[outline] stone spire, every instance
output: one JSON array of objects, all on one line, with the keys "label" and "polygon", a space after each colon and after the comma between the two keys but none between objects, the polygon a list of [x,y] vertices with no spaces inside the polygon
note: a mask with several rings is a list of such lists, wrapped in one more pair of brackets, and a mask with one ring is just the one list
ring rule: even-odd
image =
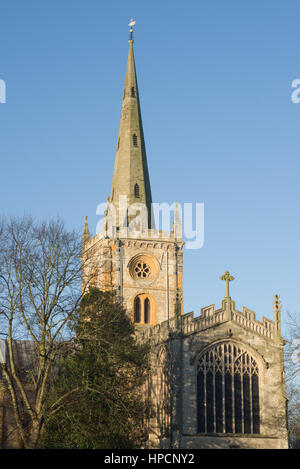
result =
[{"label": "stone spire", "polygon": [[128,207],[134,203],[142,203],[148,208],[148,228],[151,228],[151,208],[152,200],[146,153],[144,138],[136,73],[133,46],[133,34],[132,27],[133,21],[130,22],[130,28],[129,50],[121,114],[114,168],[110,199],[109,201],[115,206],[117,218],[116,223],[117,226],[124,226],[124,222],[130,221],[130,218],[119,209],[120,196],[127,196],[127,205]]}]

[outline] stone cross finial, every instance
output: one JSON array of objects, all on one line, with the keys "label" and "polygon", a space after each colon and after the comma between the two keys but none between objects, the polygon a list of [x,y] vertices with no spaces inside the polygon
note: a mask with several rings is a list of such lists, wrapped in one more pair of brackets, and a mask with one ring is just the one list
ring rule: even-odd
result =
[{"label": "stone cross finial", "polygon": [[220,279],[225,281],[225,298],[230,298],[229,291],[229,282],[234,280],[234,277],[230,275],[229,271],[226,271],[225,274],[220,277]]}]

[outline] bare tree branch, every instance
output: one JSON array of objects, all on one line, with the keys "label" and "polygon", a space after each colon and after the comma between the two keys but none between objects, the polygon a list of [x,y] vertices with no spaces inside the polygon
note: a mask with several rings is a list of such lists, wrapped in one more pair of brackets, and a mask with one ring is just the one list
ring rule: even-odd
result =
[{"label": "bare tree branch", "polygon": [[[68,232],[65,228],[63,222],[59,219],[37,224],[30,216],[20,219],[0,220],[0,321],[1,335],[5,336],[8,353],[7,362],[2,367],[4,377],[11,400],[17,427],[24,447],[29,448],[36,447],[40,432],[50,410],[46,408],[46,403],[51,377],[59,365],[59,356],[65,344],[69,321],[77,310],[84,292],[81,287],[81,273],[82,265],[80,236],[75,232]],[[19,356],[20,340],[31,339],[30,346],[31,356]]]}]

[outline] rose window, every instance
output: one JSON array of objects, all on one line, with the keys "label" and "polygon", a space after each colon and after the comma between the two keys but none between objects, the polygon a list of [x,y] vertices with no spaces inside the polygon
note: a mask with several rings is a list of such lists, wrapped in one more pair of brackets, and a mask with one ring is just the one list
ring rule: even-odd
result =
[{"label": "rose window", "polygon": [[159,264],[155,257],[146,253],[140,253],[132,258],[129,262],[128,267],[130,275],[135,281],[140,282],[146,283],[153,282],[157,279],[159,272]]},{"label": "rose window", "polygon": [[139,262],[135,265],[134,270],[134,271],[137,277],[142,278],[147,278],[151,274],[151,270],[148,264],[144,262]]}]

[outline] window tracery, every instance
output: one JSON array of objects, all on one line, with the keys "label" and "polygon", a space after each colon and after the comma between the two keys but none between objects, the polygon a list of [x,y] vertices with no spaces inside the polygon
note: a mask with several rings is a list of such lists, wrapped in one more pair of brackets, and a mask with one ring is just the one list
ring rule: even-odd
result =
[{"label": "window tracery", "polygon": [[197,365],[197,416],[199,433],[235,433],[256,434],[260,432],[259,376],[259,370],[257,362],[249,352],[234,343],[226,342],[216,345],[207,350],[199,359]]}]

